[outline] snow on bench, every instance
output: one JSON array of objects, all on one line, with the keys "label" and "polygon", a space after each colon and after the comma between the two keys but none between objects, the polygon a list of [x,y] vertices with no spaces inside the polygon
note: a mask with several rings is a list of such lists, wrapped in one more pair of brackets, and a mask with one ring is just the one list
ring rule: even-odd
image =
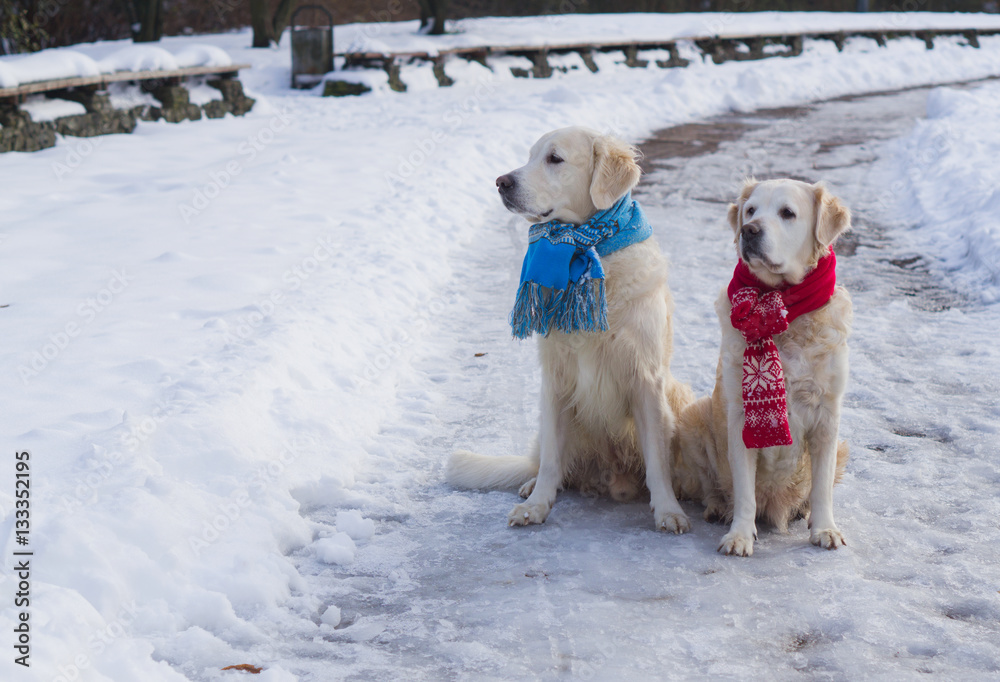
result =
[{"label": "snow on bench", "polygon": [[161,47],[152,45],[132,45],[113,52],[98,61],[78,51],[65,48],[50,49],[27,55],[16,55],[0,58],[0,96],[9,96],[8,92],[21,86],[52,81],[72,80],[77,78],[92,79],[111,78],[115,80],[124,79],[121,72],[130,73],[181,71],[191,68],[202,69],[201,73],[213,73],[229,71],[237,71],[246,65],[234,67],[228,54],[220,48],[210,45],[197,45],[188,47],[174,54]]},{"label": "snow on bench", "polygon": [[[241,84],[235,77],[241,69],[249,68],[249,64],[234,64],[225,50],[211,45],[192,45],[173,53],[154,45],[130,45],[96,60],[78,51],[58,48],[23,56],[0,58],[0,151],[33,151],[55,145],[55,134],[82,136],[132,132],[138,120],[165,120],[169,122],[200,119],[203,113],[210,118],[219,118],[228,113],[244,115],[255,102],[244,95]],[[183,82],[194,83],[190,92]]]},{"label": "snow on bench", "polygon": [[[430,50],[403,49],[396,51],[387,49],[349,50],[335,54],[344,59],[344,67],[381,68],[388,73],[390,89],[402,92],[407,89],[399,74],[401,64],[423,61],[432,63],[434,75],[441,87],[450,86],[454,81],[444,72],[447,60],[457,57],[487,65],[487,57],[526,57],[531,63],[530,68],[511,67],[514,77],[548,78],[553,72],[547,56],[577,53],[592,73],[599,69],[593,58],[594,53],[623,52],[627,67],[645,68],[650,60],[640,58],[639,52],[664,51],[669,58],[654,60],[660,68],[684,67],[691,61],[680,56],[678,44],[693,45],[704,56],[718,64],[728,61],[756,60],[772,57],[791,57],[801,54],[805,40],[829,40],[841,51],[849,38],[868,38],[884,48],[886,41],[906,37],[922,40],[927,49],[933,49],[936,37],[963,37],[972,48],[979,48],[979,36],[1000,35],[1000,27],[888,28],[874,28],[863,26],[856,29],[812,30],[781,32],[706,34],[684,35],[662,39],[649,38],[609,41],[573,41],[536,44],[529,42],[519,44],[500,40],[497,44],[481,45],[463,45]],[[326,80],[332,85],[339,82],[333,76]]]}]

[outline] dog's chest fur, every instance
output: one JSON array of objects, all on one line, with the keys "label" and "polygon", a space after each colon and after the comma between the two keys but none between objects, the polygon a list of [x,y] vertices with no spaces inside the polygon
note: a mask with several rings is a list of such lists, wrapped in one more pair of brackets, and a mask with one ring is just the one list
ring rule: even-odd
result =
[{"label": "dog's chest fur", "polygon": [[[762,449],[758,461],[758,485],[784,484],[787,479],[794,477],[806,452],[806,437],[819,424],[828,424],[828,414],[835,409],[844,391],[848,374],[848,357],[847,340],[852,319],[851,299],[845,289],[838,286],[833,297],[826,305],[793,321],[787,331],[774,337],[781,360],[786,386],[786,402],[794,445]],[[746,346],[741,334],[728,323],[730,308],[727,294],[723,290],[724,306],[719,311],[726,321],[726,346],[735,363],[735,378],[742,382],[742,366],[739,361]],[[727,401],[731,407],[735,405],[742,416],[742,394],[735,391],[740,384],[734,380],[734,396]]]},{"label": "dog's chest fur", "polygon": [[775,338],[786,380],[787,398],[790,412],[807,413],[818,408],[832,396],[839,396],[843,391],[847,376],[846,353],[852,313],[850,297],[842,287],[837,287],[833,298],[822,308],[794,320],[787,331]]},{"label": "dog's chest fur", "polygon": [[667,276],[666,263],[654,239],[650,238],[603,258],[609,328],[607,332],[566,334],[554,333],[540,339],[541,360],[555,391],[572,407],[575,424],[595,437],[617,440],[629,438],[632,430],[630,387],[634,386],[636,374],[643,373],[656,378],[662,370],[664,353],[669,354],[670,337],[663,332],[669,324],[669,294],[666,283]]}]

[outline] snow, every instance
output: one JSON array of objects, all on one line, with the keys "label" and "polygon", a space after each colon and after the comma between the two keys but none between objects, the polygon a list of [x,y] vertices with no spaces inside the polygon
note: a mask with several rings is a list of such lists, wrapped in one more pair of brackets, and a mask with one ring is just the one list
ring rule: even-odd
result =
[{"label": "snow", "polygon": [[[446,66],[456,86],[337,99],[289,89],[287,38],[278,49],[252,50],[245,32],[162,40],[171,55],[207,41],[253,67],[240,76],[257,105],[246,117],[173,124],[141,122],[134,134],[65,140],[39,153],[1,155],[4,277],[3,440],[32,454],[34,671],[39,680],[70,676],[81,654],[95,680],[214,680],[223,666],[250,661],[268,668],[259,679],[397,678],[404,669],[415,679],[657,676],[667,669],[690,676],[766,675],[769,661],[754,654],[773,639],[790,651],[782,674],[894,677],[924,665],[951,677],[986,676],[998,668],[995,626],[996,530],[995,376],[996,307],[946,310],[930,321],[898,297],[871,298],[859,311],[853,394],[844,421],[855,455],[835,506],[851,546],[835,554],[813,551],[800,532],[764,539],[751,561],[715,555],[719,528],[696,520],[694,533],[677,539],[653,533],[644,505],[618,505],[565,494],[546,526],[516,534],[504,525],[514,494],[454,492],[441,483],[443,457],[460,446],[495,454],[526,451],[537,419],[538,374],[532,345],[510,342],[505,311],[523,251],[525,225],[502,211],[493,178],[523,163],[534,140],[548,129],[582,123],[638,141],[656,129],[733,111],[792,105],[857,93],[1000,75],[1000,38],[982,38],[979,51],[943,38],[928,52],[920,40],[850,41],[841,54],[828,42],[808,42],[802,57],[716,65],[699,60],[686,69],[628,69],[606,54],[596,75],[579,68],[535,81],[454,59]],[[928,123],[903,131],[893,164],[858,179],[901,215],[890,238],[946,241],[957,233],[986,254],[999,247],[984,183],[953,168],[956,153],[978,163],[960,166],[989,179],[996,90],[932,96]],[[711,388],[718,333],[711,305],[732,252],[720,220],[743,169],[727,159],[720,187],[670,185],[672,194],[642,199],[673,262],[678,309],[675,372],[701,395]],[[935,214],[948,198],[904,173],[913,136],[946,120],[957,148],[942,155],[969,204],[944,230]],[[974,260],[942,252],[961,295],[976,296],[989,271]],[[1,492],[4,595],[12,593],[13,491],[5,481]],[[538,36],[584,39],[583,17],[539,19]],[[73,47],[97,63],[129,45],[120,41]],[[407,25],[384,25],[379,40],[424,41]],[[513,19],[467,25],[500,37]],[[996,21],[996,17],[926,15],[941,22]],[[732,31],[747,31],[764,17],[732,17]],[[682,222],[679,206],[701,202],[710,208]],[[5,601],[0,629],[9,633],[17,611]],[[639,31],[650,17],[608,19]],[[673,16],[681,30],[714,18]],[[745,655],[746,665],[721,654],[719,642]],[[922,394],[922,366],[939,371]],[[947,171],[934,158],[925,183]],[[865,269],[851,274],[862,301]],[[909,196],[929,202],[904,214]],[[0,676],[17,680],[8,655]]]},{"label": "snow", "polygon": [[[337,70],[326,75],[323,80],[327,80],[342,81],[354,83],[359,83],[364,85],[373,91],[385,94],[391,92],[388,83],[388,75],[384,70],[362,69],[346,70],[341,71]],[[321,93],[322,89],[317,90]]]},{"label": "snow", "polygon": [[14,68],[8,63],[0,61],[0,87],[6,88],[15,87],[19,84],[20,80],[16,69]]},{"label": "snow", "polygon": [[136,106],[145,105],[160,107],[160,102],[153,97],[150,93],[142,89],[140,85],[123,81],[111,83],[107,88],[111,105],[117,109],[130,109]]},{"label": "snow", "polygon": [[359,541],[369,540],[375,533],[375,525],[372,520],[363,518],[359,511],[349,510],[337,511],[336,520],[336,526],[338,530],[348,535],[352,540]]},{"label": "snow", "polygon": [[188,90],[190,102],[200,106],[214,100],[222,100],[222,92],[216,88],[212,87],[206,83],[207,77],[197,77],[189,79],[185,84],[185,88]]},{"label": "snow", "polygon": [[341,612],[338,607],[331,605],[324,611],[321,617],[321,621],[325,624],[331,627],[335,627],[341,623]]},{"label": "snow", "polygon": [[62,78],[98,76],[101,72],[97,64],[87,56],[70,50],[47,50],[24,56],[0,57],[0,86],[5,87],[15,87],[20,84]]},{"label": "snow", "polygon": [[191,45],[176,52],[173,56],[180,68],[184,68],[201,66],[220,67],[232,65],[232,61],[226,51],[214,45]]},{"label": "snow", "polygon": [[174,70],[178,68],[178,62],[170,52],[158,46],[152,45],[134,45],[119,50],[98,62],[98,67],[102,73],[113,73],[121,71],[141,71]]},{"label": "snow", "polygon": [[195,43],[183,45],[175,54],[160,46],[146,44],[134,45],[129,41],[112,41],[116,48],[108,50],[101,44],[86,46],[84,50],[73,48],[56,48],[45,50],[26,56],[12,56],[0,57],[0,88],[11,88],[23,84],[48,80],[81,77],[91,77],[125,71],[168,70],[197,66],[227,66],[232,63],[227,53],[219,47]]},{"label": "snow", "polygon": [[56,99],[51,99],[44,96],[35,96],[28,98],[19,105],[21,109],[29,114],[32,120],[36,122],[56,120],[56,118],[87,113],[86,109],[81,103],[68,100]]},{"label": "snow", "polygon": [[312,548],[319,560],[328,564],[348,564],[354,561],[356,549],[356,545],[347,533],[338,533],[332,537],[320,539],[313,543]]},{"label": "snow", "polygon": [[900,141],[898,189],[909,198],[903,208],[904,216],[917,224],[915,250],[934,255],[944,274],[954,280],[954,285],[989,303],[1000,301],[1000,182],[1000,171],[996,162],[1000,155],[1000,133],[996,113],[1000,108],[1000,85],[992,83],[972,92],[948,89],[937,90],[928,98],[927,116],[906,139]]},{"label": "snow", "polygon": [[865,13],[796,12],[716,13],[695,13],[573,14],[532,17],[465,19],[449,23],[447,36],[428,36],[418,32],[419,22],[363,23],[334,27],[334,42],[337,52],[409,52],[435,54],[444,50],[485,45],[530,47],[587,43],[611,43],[619,41],[654,41],[701,37],[810,32],[857,31],[910,31],[928,29],[1000,28],[1000,16],[995,14],[910,12]]}]

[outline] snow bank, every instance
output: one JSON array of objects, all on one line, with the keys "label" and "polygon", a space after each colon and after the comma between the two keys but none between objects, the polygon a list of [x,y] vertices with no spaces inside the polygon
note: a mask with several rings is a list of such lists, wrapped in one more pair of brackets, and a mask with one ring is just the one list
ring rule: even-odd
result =
[{"label": "snow bank", "polygon": [[926,120],[919,122],[911,135],[900,143],[899,166],[904,175],[893,186],[901,214],[915,226],[912,230],[916,251],[937,264],[955,285],[976,298],[991,303],[1000,301],[1000,163],[1000,83],[991,83],[972,90],[944,88],[933,91],[928,98]]}]

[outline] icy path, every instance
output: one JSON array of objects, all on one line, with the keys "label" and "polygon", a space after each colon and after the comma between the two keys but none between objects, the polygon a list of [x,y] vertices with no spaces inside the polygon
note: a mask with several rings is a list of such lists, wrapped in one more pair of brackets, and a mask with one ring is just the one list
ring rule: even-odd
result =
[{"label": "icy path", "polygon": [[[718,332],[712,302],[731,267],[732,254],[724,204],[744,174],[823,179],[855,210],[855,234],[842,245],[840,276],[855,298],[856,324],[852,344],[852,379],[841,433],[853,447],[848,473],[835,495],[838,519],[850,546],[833,554],[810,547],[802,521],[786,536],[763,530],[753,559],[722,558],[714,549],[725,528],[702,522],[698,506],[686,505],[694,529],[681,538],[655,533],[645,504],[624,505],[563,493],[545,526],[510,530],[504,521],[515,494],[455,492],[442,483],[442,463],[455,446],[496,454],[525,451],[535,428],[538,373],[533,344],[509,342],[505,319],[523,247],[523,224],[500,214],[451,266],[455,275],[447,291],[424,312],[433,342],[413,349],[413,371],[400,385],[397,415],[371,443],[351,498],[338,501],[378,520],[378,532],[346,567],[326,566],[303,552],[296,559],[312,593],[343,609],[340,627],[313,641],[286,640],[276,653],[286,667],[311,679],[392,680],[660,679],[702,677],[793,679],[902,679],[932,672],[949,679],[987,679],[1000,672],[1000,529],[997,524],[1000,465],[994,443],[998,418],[998,311],[974,305],[935,283],[924,258],[908,249],[902,225],[893,223],[893,138],[906,133],[923,111],[925,89],[725,119],[668,132],[646,147],[650,155],[690,153],[688,158],[654,158],[638,193],[673,264],[671,282],[677,303],[674,372],[701,394],[711,390]],[[332,524],[334,509],[314,508],[311,519]],[[723,137],[717,151],[703,142]]]}]

